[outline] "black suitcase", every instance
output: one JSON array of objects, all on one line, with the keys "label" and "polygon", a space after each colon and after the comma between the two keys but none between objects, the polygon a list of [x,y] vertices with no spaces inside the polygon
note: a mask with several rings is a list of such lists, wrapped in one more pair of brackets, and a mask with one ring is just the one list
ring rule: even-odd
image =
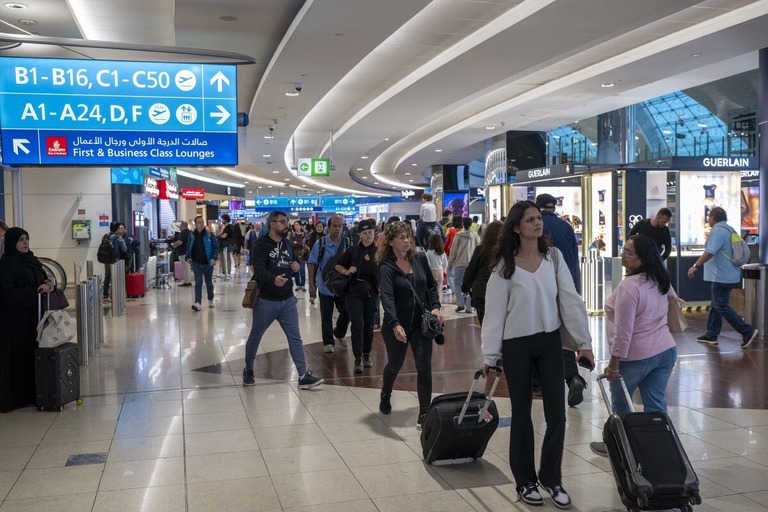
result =
[{"label": "black suitcase", "polygon": [[80,390],[80,367],[79,362],[80,358],[78,345],[74,343],[67,343],[51,348],[36,348],[35,356],[36,403],[38,410],[62,411],[64,405],[74,401],[81,405]]},{"label": "black suitcase", "polygon": [[497,409],[492,397],[501,375],[501,368],[494,368],[495,379],[489,396],[479,392],[474,392],[475,385],[482,374],[481,369],[476,372],[469,392],[464,392],[445,394],[434,398],[426,414],[421,433],[421,442],[424,460],[429,464],[439,460],[444,460],[470,458],[475,459],[482,457],[489,441],[498,426],[499,419]]},{"label": "black suitcase", "polygon": [[[684,512],[693,511],[692,505],[700,504],[699,482],[670,418],[662,412],[635,412],[631,398],[622,378],[621,387],[632,412],[626,413],[612,413],[606,422],[603,431],[603,439],[608,450],[609,457],[621,500],[629,511],[679,509]],[[610,413],[611,403],[604,384],[605,375],[600,375],[597,380]]]}]

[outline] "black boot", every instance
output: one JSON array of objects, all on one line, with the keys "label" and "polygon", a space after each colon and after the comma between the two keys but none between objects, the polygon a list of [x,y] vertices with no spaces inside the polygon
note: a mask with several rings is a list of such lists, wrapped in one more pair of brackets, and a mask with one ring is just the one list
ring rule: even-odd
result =
[{"label": "black boot", "polygon": [[390,414],[392,409],[390,400],[391,396],[391,393],[384,393],[382,390],[379,409],[382,413],[386,415]]}]

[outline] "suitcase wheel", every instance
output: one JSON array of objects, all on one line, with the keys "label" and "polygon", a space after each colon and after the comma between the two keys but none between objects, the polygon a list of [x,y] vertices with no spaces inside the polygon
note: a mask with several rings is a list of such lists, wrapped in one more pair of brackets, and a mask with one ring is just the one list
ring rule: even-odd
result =
[{"label": "suitcase wheel", "polygon": [[78,398],[76,401],[77,406],[78,405],[82,405],[83,404],[83,400],[82,398]]},{"label": "suitcase wheel", "polygon": [[64,408],[64,406],[62,405],[58,407],[58,412],[63,412]]}]

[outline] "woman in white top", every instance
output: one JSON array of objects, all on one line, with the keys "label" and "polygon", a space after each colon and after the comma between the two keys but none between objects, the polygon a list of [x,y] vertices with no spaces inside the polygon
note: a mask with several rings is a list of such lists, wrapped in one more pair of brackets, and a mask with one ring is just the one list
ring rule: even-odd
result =
[{"label": "woman in white top", "polygon": [[[558,249],[549,247],[542,237],[543,225],[540,209],[531,200],[515,203],[509,211],[491,261],[492,272],[486,290],[486,311],[482,331],[483,368],[486,372],[502,357],[511,403],[511,421],[509,459],[519,498],[529,505],[540,505],[544,502],[538,488],[539,484],[551,495],[555,506],[563,509],[571,507],[570,498],[561,485],[561,467],[565,430],[565,409],[564,376],[560,329],[562,320],[569,333],[582,344],[577,357],[585,357],[594,365],[585,307],[575,288],[571,275]],[[539,377],[543,396],[546,430],[542,448],[540,468],[537,476],[534,458],[534,434],[531,416],[532,396],[532,374],[534,367]]]}]

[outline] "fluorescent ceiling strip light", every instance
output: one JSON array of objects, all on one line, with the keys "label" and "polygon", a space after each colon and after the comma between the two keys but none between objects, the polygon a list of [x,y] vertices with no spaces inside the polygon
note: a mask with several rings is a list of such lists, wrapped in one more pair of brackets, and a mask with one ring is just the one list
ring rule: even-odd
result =
[{"label": "fluorescent ceiling strip light", "polygon": [[205,182],[221,185],[233,187],[243,188],[246,186],[242,183],[230,182],[206,176],[199,175],[191,173],[177,169],[176,173],[178,175],[194,179]]}]

